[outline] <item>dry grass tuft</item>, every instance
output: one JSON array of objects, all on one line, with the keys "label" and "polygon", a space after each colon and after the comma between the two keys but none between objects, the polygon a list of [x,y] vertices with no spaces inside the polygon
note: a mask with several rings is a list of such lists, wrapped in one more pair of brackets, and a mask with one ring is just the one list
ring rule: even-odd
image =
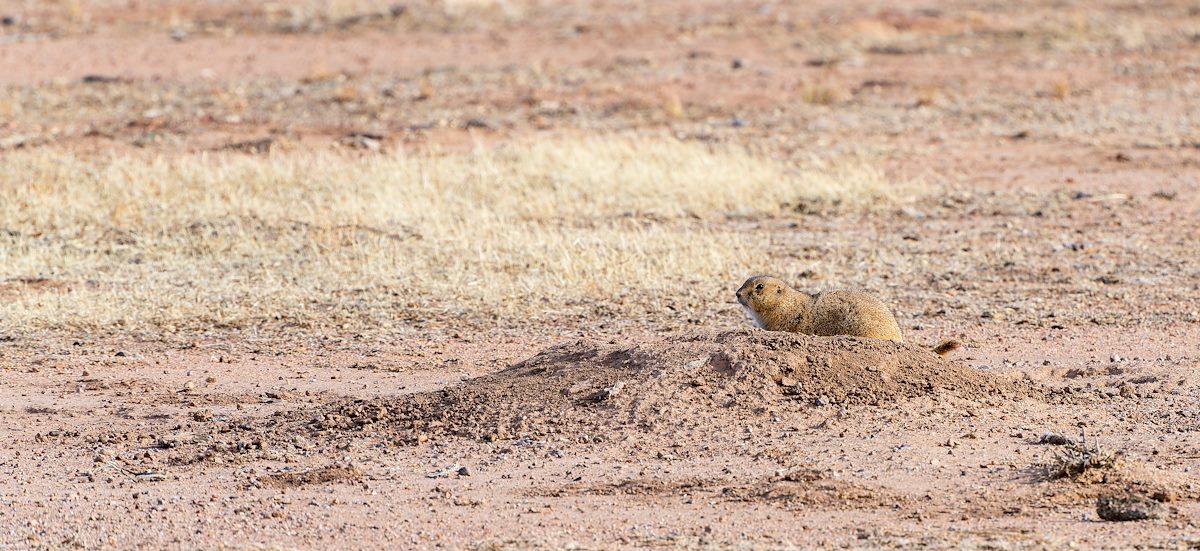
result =
[{"label": "dry grass tuft", "polygon": [[915,104],[918,107],[930,107],[940,105],[944,100],[944,95],[941,88],[935,85],[926,85],[918,89]]},{"label": "dry grass tuft", "polygon": [[1047,479],[1054,480],[1063,478],[1076,479],[1102,471],[1111,471],[1117,469],[1121,466],[1121,453],[1107,450],[1095,443],[1089,443],[1084,436],[1077,440],[1066,440],[1061,449],[1056,450],[1051,458],[1043,466],[1044,472]]},{"label": "dry grass tuft", "polygon": [[686,118],[686,111],[678,95],[673,93],[668,95],[664,101],[663,110],[666,115],[672,119],[681,120]]},{"label": "dry grass tuft", "polygon": [[13,153],[0,159],[0,297],[0,332],[112,332],[159,337],[225,331],[264,335],[397,331],[440,317],[491,324],[607,311],[673,309],[672,301],[694,310],[706,308],[755,262],[749,237],[719,223],[732,215],[776,214],[800,200],[822,200],[862,206],[889,201],[895,191],[877,171],[860,164],[794,167],[737,148],[664,140],[606,139],[533,144],[461,155],[381,156],[359,159],[333,156],[207,154],[148,161],[124,158],[92,163],[47,150]]},{"label": "dry grass tuft", "polygon": [[1049,95],[1053,98],[1059,100],[1063,100],[1067,99],[1071,96],[1073,89],[1069,81],[1063,80],[1057,80],[1051,84]]},{"label": "dry grass tuft", "polygon": [[831,105],[839,103],[846,98],[846,93],[842,88],[830,82],[823,81],[806,85],[801,90],[800,97],[807,103],[817,105]]}]

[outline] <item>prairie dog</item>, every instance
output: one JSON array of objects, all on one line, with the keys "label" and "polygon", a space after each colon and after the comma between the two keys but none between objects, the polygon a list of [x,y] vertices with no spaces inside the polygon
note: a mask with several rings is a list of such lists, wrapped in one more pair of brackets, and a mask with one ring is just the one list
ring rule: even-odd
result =
[{"label": "prairie dog", "polygon": [[[904,342],[899,327],[892,313],[882,301],[870,294],[853,291],[829,291],[812,295],[795,290],[779,279],[767,276],[755,276],[748,279],[736,293],[737,300],[759,327],[771,331],[781,331],[823,336],[846,335]],[[959,341],[951,340],[931,349],[939,355],[945,355],[959,347]]]}]

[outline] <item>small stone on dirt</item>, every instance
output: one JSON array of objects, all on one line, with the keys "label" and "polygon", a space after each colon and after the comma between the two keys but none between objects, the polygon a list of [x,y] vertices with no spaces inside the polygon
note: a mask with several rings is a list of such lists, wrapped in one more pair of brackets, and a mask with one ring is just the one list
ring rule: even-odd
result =
[{"label": "small stone on dirt", "polygon": [[1075,442],[1072,438],[1060,434],[1052,433],[1046,433],[1041,436],[1038,443],[1040,444],[1059,445],[1065,445]]},{"label": "small stone on dirt", "polygon": [[444,469],[430,473],[425,476],[428,478],[443,478],[448,477],[453,474],[457,474],[462,475],[461,471],[466,468],[458,464],[452,465]]},{"label": "small stone on dirt", "polygon": [[1107,521],[1129,521],[1159,518],[1163,516],[1164,510],[1162,504],[1145,495],[1132,492],[1113,492],[1097,497],[1097,513],[1100,518]]}]

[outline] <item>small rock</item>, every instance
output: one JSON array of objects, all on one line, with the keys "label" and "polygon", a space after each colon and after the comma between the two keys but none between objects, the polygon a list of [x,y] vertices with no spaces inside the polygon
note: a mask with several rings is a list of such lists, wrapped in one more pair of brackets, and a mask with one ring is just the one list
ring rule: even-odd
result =
[{"label": "small rock", "polygon": [[382,135],[362,132],[356,132],[347,135],[337,140],[337,144],[347,147],[372,151],[377,151],[381,149],[381,143],[384,138]]},{"label": "small rock", "polygon": [[163,474],[155,472],[144,472],[135,475],[135,479],[139,482],[156,482],[165,480],[166,476]]},{"label": "small rock", "polygon": [[100,84],[117,83],[122,82],[123,78],[119,77],[107,75],[93,74],[88,74],[82,77],[81,82],[88,84]]},{"label": "small rock", "polygon": [[618,381],[613,384],[597,392],[594,396],[594,401],[599,402],[609,399],[620,393],[624,386],[624,381]]},{"label": "small rock", "polygon": [[254,154],[265,154],[276,148],[280,145],[274,137],[269,137],[260,139],[243,141],[225,144],[219,148],[223,150],[228,150]]},{"label": "small rock", "polygon": [[441,470],[426,474],[426,478],[443,478],[448,477],[452,474],[458,474],[464,467],[456,464]]},{"label": "small rock", "polygon": [[1062,435],[1054,433],[1045,433],[1040,437],[1038,444],[1061,445],[1071,444],[1075,441],[1072,438]]},{"label": "small rock", "polygon": [[457,474],[460,476],[470,476],[470,471],[468,467],[464,466],[462,466],[457,470]]},{"label": "small rock", "polygon": [[482,129],[495,129],[496,125],[484,119],[478,118],[471,118],[462,123],[462,129],[471,129],[475,128]]},{"label": "small rock", "polygon": [[1107,521],[1129,521],[1159,518],[1163,515],[1164,509],[1163,505],[1148,496],[1131,492],[1114,492],[1098,496],[1097,501],[1097,513],[1100,518]]}]

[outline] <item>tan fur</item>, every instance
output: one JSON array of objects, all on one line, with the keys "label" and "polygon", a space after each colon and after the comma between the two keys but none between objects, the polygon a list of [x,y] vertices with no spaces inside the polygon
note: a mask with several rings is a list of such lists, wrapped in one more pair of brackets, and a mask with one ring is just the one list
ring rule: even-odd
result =
[{"label": "tan fur", "polygon": [[[899,327],[893,315],[884,303],[870,294],[853,291],[830,291],[812,295],[795,290],[779,279],[767,276],[755,276],[748,279],[736,293],[738,302],[747,310],[761,328],[772,331],[781,331],[823,336],[846,335],[904,342]],[[944,355],[959,347],[958,341],[947,341],[932,350],[937,354]]]}]

